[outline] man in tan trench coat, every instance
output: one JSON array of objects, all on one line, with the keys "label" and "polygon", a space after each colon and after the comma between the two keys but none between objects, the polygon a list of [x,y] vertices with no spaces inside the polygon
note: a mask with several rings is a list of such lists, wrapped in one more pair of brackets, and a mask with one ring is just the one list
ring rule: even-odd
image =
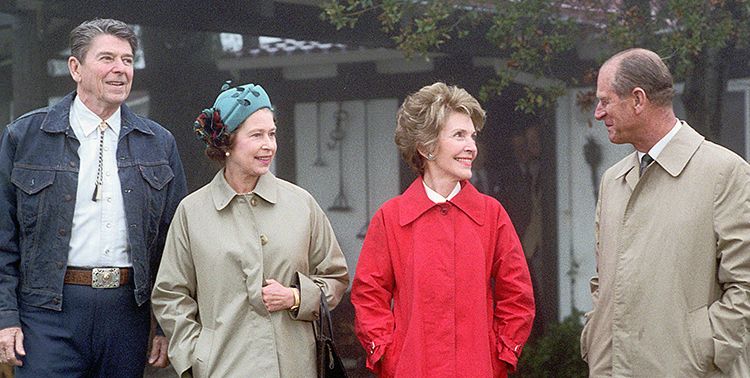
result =
[{"label": "man in tan trench coat", "polygon": [[591,281],[594,309],[588,313],[581,339],[582,357],[588,362],[591,376],[640,377],[749,377],[748,355],[750,308],[750,166],[740,157],[725,148],[707,141],[686,123],[675,118],[672,105],[673,89],[670,71],[655,53],[642,49],[630,49],[617,54],[604,63],[598,75],[596,118],[605,123],[610,141],[617,144],[629,143],[637,150],[606,171],[602,178],[596,212],[596,241],[597,275]]}]

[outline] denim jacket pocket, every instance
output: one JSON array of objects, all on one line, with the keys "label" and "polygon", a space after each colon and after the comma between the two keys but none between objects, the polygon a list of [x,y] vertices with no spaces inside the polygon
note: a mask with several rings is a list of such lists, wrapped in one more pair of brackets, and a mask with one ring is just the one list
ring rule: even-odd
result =
[{"label": "denim jacket pocket", "polygon": [[139,165],[138,167],[142,177],[147,184],[144,188],[149,220],[149,225],[148,229],[151,236],[155,237],[167,200],[167,190],[164,190],[169,183],[174,177],[174,173],[168,164],[164,161],[163,165],[159,163],[151,165]]},{"label": "denim jacket pocket", "polygon": [[20,190],[17,194],[17,212],[19,221],[25,227],[32,227],[35,223],[35,221],[43,210],[44,189],[52,185],[55,178],[55,172],[47,170],[39,170],[14,167],[11,174],[11,182]]},{"label": "denim jacket pocket", "polygon": [[174,178],[174,174],[171,168],[168,164],[162,164],[153,166],[141,165],[140,164],[139,169],[143,178],[153,188],[157,190],[161,190]]}]

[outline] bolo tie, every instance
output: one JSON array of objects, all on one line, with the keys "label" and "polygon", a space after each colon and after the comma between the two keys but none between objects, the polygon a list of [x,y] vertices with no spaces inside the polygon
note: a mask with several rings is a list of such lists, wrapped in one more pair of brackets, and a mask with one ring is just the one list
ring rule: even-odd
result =
[{"label": "bolo tie", "polygon": [[103,152],[104,136],[108,125],[104,120],[98,125],[99,133],[99,138],[98,161],[98,168],[94,191],[92,197],[92,201],[99,201],[102,197],[102,193],[103,169]]}]

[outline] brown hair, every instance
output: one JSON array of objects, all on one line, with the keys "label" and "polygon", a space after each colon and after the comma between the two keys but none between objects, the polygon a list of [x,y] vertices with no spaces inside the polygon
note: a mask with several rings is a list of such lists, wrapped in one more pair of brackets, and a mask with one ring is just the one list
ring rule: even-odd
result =
[{"label": "brown hair", "polygon": [[483,128],[485,120],[485,113],[478,101],[465,90],[456,86],[449,86],[441,82],[437,82],[423,88],[407,97],[397,113],[397,125],[395,133],[395,142],[403,159],[414,171],[420,175],[424,173],[424,158],[418,151],[433,152],[439,135],[450,112],[457,112],[465,114],[470,117],[477,132]]},{"label": "brown hair", "polygon": [[226,146],[218,147],[211,144],[207,144],[205,151],[205,155],[211,160],[215,161],[223,166],[226,164],[226,152],[230,149],[231,145],[231,138],[228,138],[229,140]]}]

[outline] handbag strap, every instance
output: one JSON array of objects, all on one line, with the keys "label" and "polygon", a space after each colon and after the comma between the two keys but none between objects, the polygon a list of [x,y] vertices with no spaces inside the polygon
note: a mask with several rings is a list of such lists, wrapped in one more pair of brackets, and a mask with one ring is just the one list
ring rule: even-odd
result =
[{"label": "handbag strap", "polygon": [[321,288],[321,294],[319,315],[316,333],[316,339],[323,338],[320,336],[326,336],[325,330],[327,329],[327,337],[333,340],[333,330],[332,321],[329,308],[327,302],[325,294]]}]

